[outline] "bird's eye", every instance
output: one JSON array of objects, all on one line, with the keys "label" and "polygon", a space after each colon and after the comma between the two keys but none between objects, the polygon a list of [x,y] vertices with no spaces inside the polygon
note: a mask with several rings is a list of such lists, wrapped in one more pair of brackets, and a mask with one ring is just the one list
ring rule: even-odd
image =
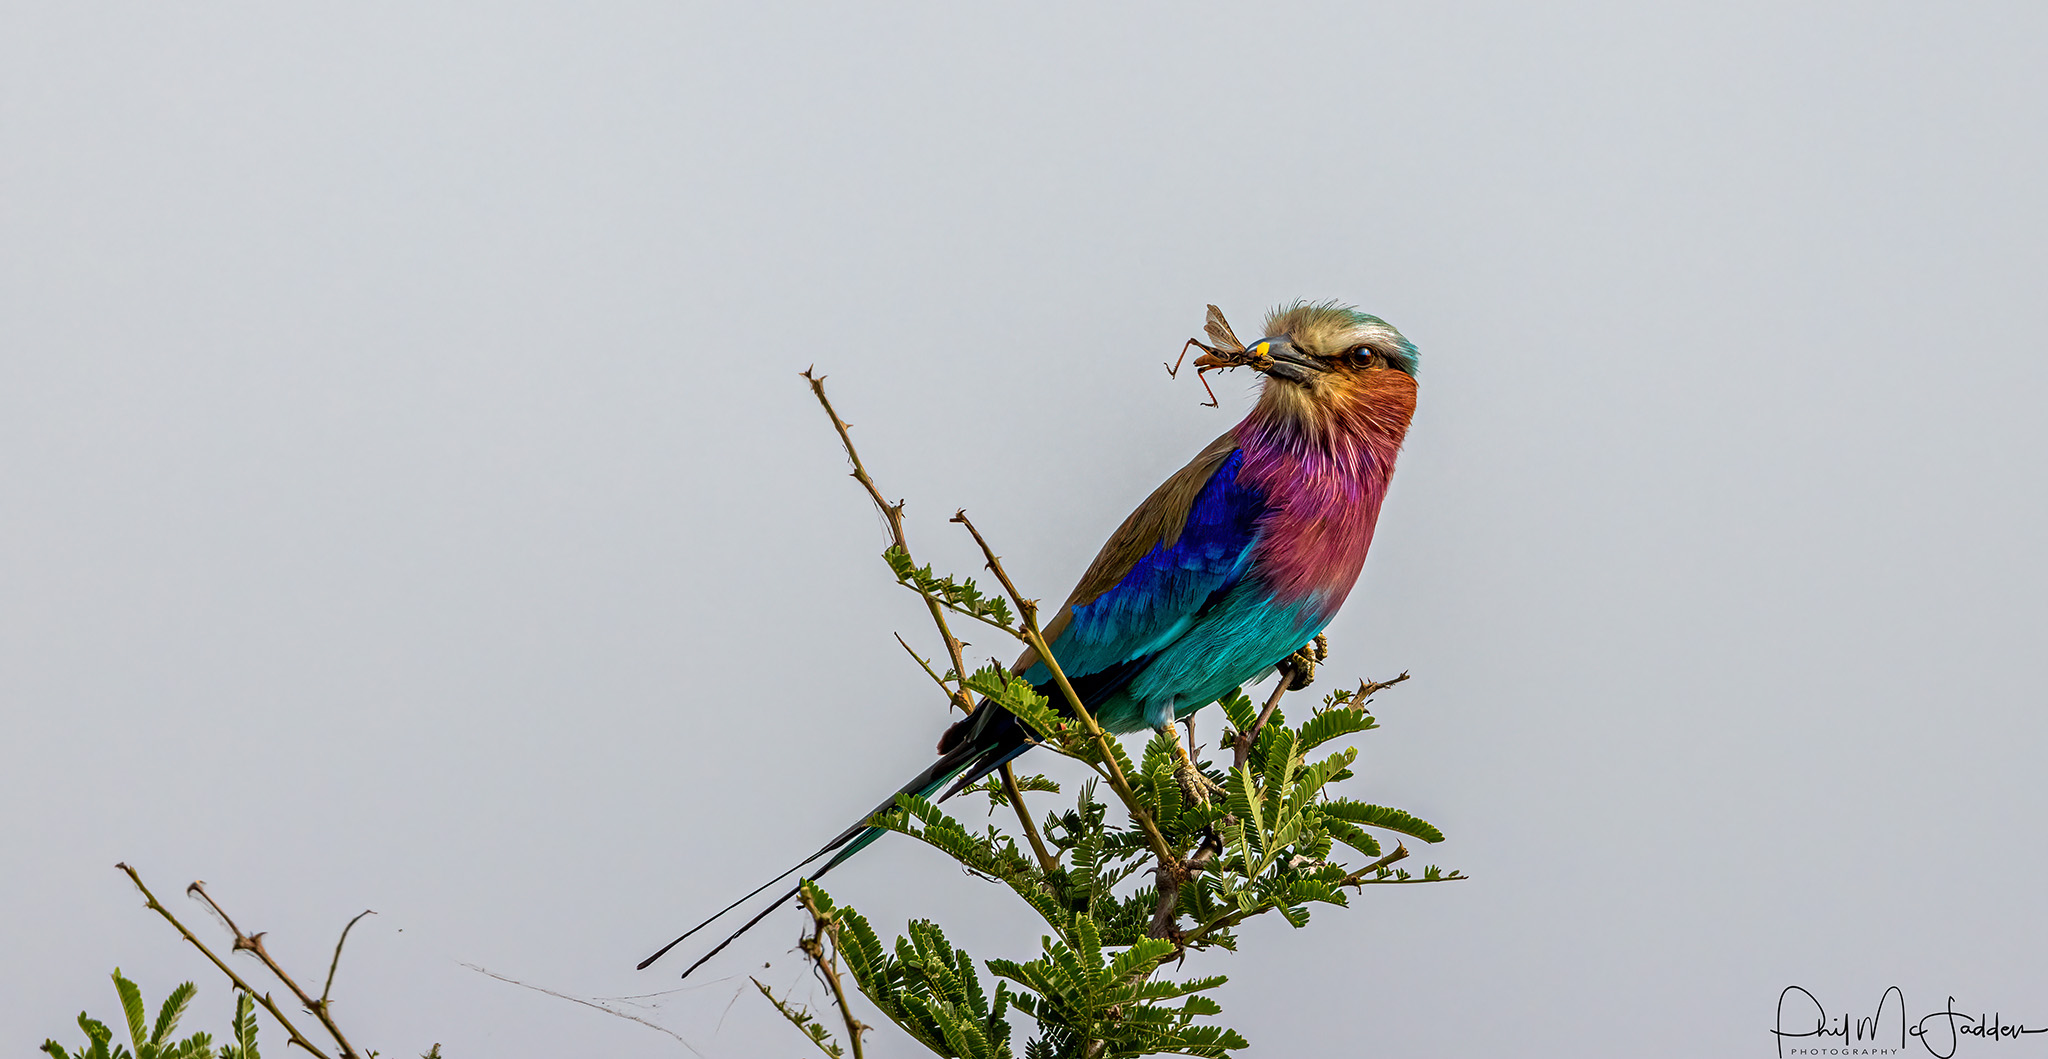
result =
[{"label": "bird's eye", "polygon": [[1345,351],[1343,361],[1356,366],[1371,368],[1386,366],[1386,358],[1380,354],[1371,350],[1368,346],[1362,344]]}]

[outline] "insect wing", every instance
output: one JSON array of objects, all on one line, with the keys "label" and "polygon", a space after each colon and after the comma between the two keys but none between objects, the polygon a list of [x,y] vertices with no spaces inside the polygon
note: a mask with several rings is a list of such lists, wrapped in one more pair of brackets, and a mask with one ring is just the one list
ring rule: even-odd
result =
[{"label": "insect wing", "polygon": [[1210,303],[1207,307],[1205,331],[1219,349],[1230,352],[1239,352],[1245,349],[1243,343],[1237,338],[1218,307]]}]

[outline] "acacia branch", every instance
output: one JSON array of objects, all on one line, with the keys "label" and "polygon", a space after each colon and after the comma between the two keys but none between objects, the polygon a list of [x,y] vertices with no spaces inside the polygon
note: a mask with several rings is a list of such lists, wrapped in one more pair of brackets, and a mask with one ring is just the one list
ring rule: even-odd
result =
[{"label": "acacia branch", "polygon": [[770,987],[757,978],[749,977],[757,989],[785,1019],[802,1031],[818,1050],[834,1059],[839,1059],[840,1053],[807,1010],[798,1007],[775,996]]},{"label": "acacia branch", "polygon": [[1365,701],[1372,695],[1410,679],[1409,671],[1404,670],[1396,677],[1390,680],[1382,682],[1378,681],[1362,680],[1358,689],[1352,696],[1352,704],[1357,707],[1362,707]]},{"label": "acacia branch", "polygon": [[349,933],[359,920],[368,915],[375,914],[373,910],[365,910],[350,920],[342,932],[337,942],[321,997],[320,1002],[323,1008],[326,1006],[340,958],[343,946]]},{"label": "acacia branch", "polygon": [[1205,828],[1198,846],[1193,855],[1181,866],[1182,871],[1178,873],[1155,871],[1157,896],[1153,918],[1148,930],[1148,936],[1173,941],[1177,952],[1186,947],[1176,930],[1179,895],[1183,885],[1208,867],[1222,851],[1222,843],[1212,828]]},{"label": "acacia branch", "polygon": [[[904,501],[889,503],[866,469],[850,436],[850,424],[840,418],[826,395],[824,377],[807,368],[801,375],[806,379],[814,395],[832,422],[853,468],[852,475],[866,490],[875,506],[883,515],[889,526],[893,544],[908,557],[910,553],[903,519]],[[954,673],[964,678],[968,671],[962,653],[963,643],[952,634],[944,617],[941,603],[926,596],[925,601],[952,663]],[[971,714],[975,708],[972,697],[962,689],[949,691],[949,699],[964,712]]]},{"label": "acacia branch", "polygon": [[1017,609],[1022,623],[1022,637],[1049,670],[1073,714],[1081,723],[1094,743],[1101,759],[1098,769],[1124,804],[1132,819],[1139,824],[1159,861],[1160,872],[1177,874],[1185,871],[1149,812],[1138,798],[1118,763],[1107,735],[1076,693],[1038,626],[1036,600],[1025,598],[1012,581],[997,556],[962,509],[950,521],[961,524],[967,529],[983,552],[988,567],[994,574]]},{"label": "acacia branch", "polygon": [[1376,875],[1379,871],[1409,856],[1404,843],[1397,842],[1397,848],[1374,862],[1358,869],[1337,882],[1335,886],[1351,886],[1356,887],[1372,881],[1368,876]]},{"label": "acacia branch", "polygon": [[1258,734],[1268,722],[1282,698],[1290,689],[1292,681],[1292,667],[1284,661],[1278,666],[1279,680],[1255,721],[1247,730],[1236,734],[1234,741],[1234,769],[1245,767]]},{"label": "acacia branch", "polygon": [[919,665],[923,671],[952,699],[952,689],[940,675],[930,667],[930,663],[917,653],[904,639],[900,633],[894,633],[894,638]]},{"label": "acacia branch", "polygon": [[[908,559],[911,555],[903,520],[904,501],[889,503],[865,468],[850,437],[850,425],[838,416],[825,392],[824,377],[807,368],[802,374],[823,409],[831,420],[853,468],[852,476],[866,489],[872,501],[888,522],[893,543]],[[1021,821],[1042,868],[1049,875],[1057,871],[1058,865],[1045,849],[1015,780],[1013,768],[1006,762],[1001,768],[1006,794]],[[962,652],[964,644],[950,631],[941,603],[921,593],[949,657],[956,678],[964,680],[968,672]],[[950,687],[906,643],[902,643],[924,670],[938,682],[954,706],[970,715],[977,705],[963,687]]]},{"label": "acacia branch", "polygon": [[[800,947],[811,960],[817,970],[827,981],[844,1020],[854,1059],[863,1059],[862,1035],[869,1027],[856,1018],[848,1004],[840,972],[837,967],[837,954],[840,950],[836,920],[819,909],[809,891],[800,887],[798,897],[803,906],[813,917],[813,933],[800,942]],[[831,952],[827,952],[824,942],[828,937],[832,945]]]},{"label": "acacia branch", "polygon": [[[1270,720],[1285,693],[1308,687],[1313,680],[1318,664],[1327,658],[1327,638],[1319,632],[1311,642],[1276,664],[1275,669],[1280,678],[1260,713],[1246,731],[1237,733],[1234,743],[1234,767],[1244,767],[1262,730]],[[1360,706],[1370,693],[1407,679],[1406,672],[1392,681],[1382,683],[1362,681],[1359,691],[1353,696]]]},{"label": "acacia branch", "polygon": [[1049,877],[1057,875],[1060,869],[1057,859],[1050,854],[1037,828],[1025,806],[1022,791],[1016,780],[1011,763],[1006,762],[998,769],[1005,794],[1017,812],[1018,818],[1043,872]]},{"label": "acacia branch", "polygon": [[[316,1001],[268,954],[263,941],[265,931],[247,936],[206,891],[203,882],[195,881],[187,887],[187,893],[199,896],[221,919],[235,936],[233,949],[253,952],[272,974],[287,986],[307,1010],[316,1016],[335,1041],[344,1059],[359,1059],[358,1055],[331,1017],[325,993]],[[338,966],[341,946],[338,942],[328,981],[331,987],[334,966]],[[344,942],[347,932],[346,927],[341,938]]]},{"label": "acacia branch", "polygon": [[[1249,912],[1234,910],[1227,912],[1187,933],[1180,941],[1184,947],[1193,946],[1215,932],[1236,926],[1249,919],[1281,907],[1279,904],[1269,903],[1260,906]],[[1349,874],[1333,885],[1354,887],[1374,882],[1366,877],[1410,855],[1405,846],[1397,844],[1397,849],[1376,861]]]},{"label": "acacia branch", "polygon": [[283,1013],[267,993],[259,993],[202,942],[160,902],[143,882],[135,869],[123,862],[115,866],[127,874],[146,900],[146,907],[162,916],[190,943],[209,959],[240,990],[257,1001],[287,1031],[289,1038],[288,1045],[296,1045],[320,1059],[328,1059],[327,1054],[310,1042]]}]

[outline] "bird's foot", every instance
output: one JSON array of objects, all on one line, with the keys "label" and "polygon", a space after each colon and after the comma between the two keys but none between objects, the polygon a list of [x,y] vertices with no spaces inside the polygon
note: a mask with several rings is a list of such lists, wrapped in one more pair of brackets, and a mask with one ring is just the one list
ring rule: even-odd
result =
[{"label": "bird's foot", "polygon": [[1311,643],[1297,650],[1281,663],[1281,667],[1288,675],[1288,691],[1297,691],[1305,689],[1313,683],[1317,664],[1325,660],[1328,653],[1327,638],[1319,633]]},{"label": "bird's foot", "polygon": [[1189,760],[1184,757],[1176,768],[1176,780],[1185,799],[1192,803],[1206,805],[1223,796],[1226,790],[1205,775]]},{"label": "bird's foot", "polygon": [[1193,803],[1208,805],[1214,798],[1222,796],[1224,789],[1202,773],[1179,738],[1176,730],[1169,724],[1166,729],[1172,738],[1176,760],[1175,769],[1175,779],[1185,799]]}]

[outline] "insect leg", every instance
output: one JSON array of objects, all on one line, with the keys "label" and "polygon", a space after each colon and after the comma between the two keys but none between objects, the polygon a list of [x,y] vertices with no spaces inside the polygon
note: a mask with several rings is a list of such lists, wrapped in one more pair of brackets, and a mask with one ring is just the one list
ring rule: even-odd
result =
[{"label": "insect leg", "polygon": [[1216,354],[1216,350],[1196,339],[1191,338],[1184,346],[1178,358],[1172,364],[1168,366],[1170,378],[1177,378],[1177,373],[1189,348],[1193,347],[1202,349],[1205,353]]}]

